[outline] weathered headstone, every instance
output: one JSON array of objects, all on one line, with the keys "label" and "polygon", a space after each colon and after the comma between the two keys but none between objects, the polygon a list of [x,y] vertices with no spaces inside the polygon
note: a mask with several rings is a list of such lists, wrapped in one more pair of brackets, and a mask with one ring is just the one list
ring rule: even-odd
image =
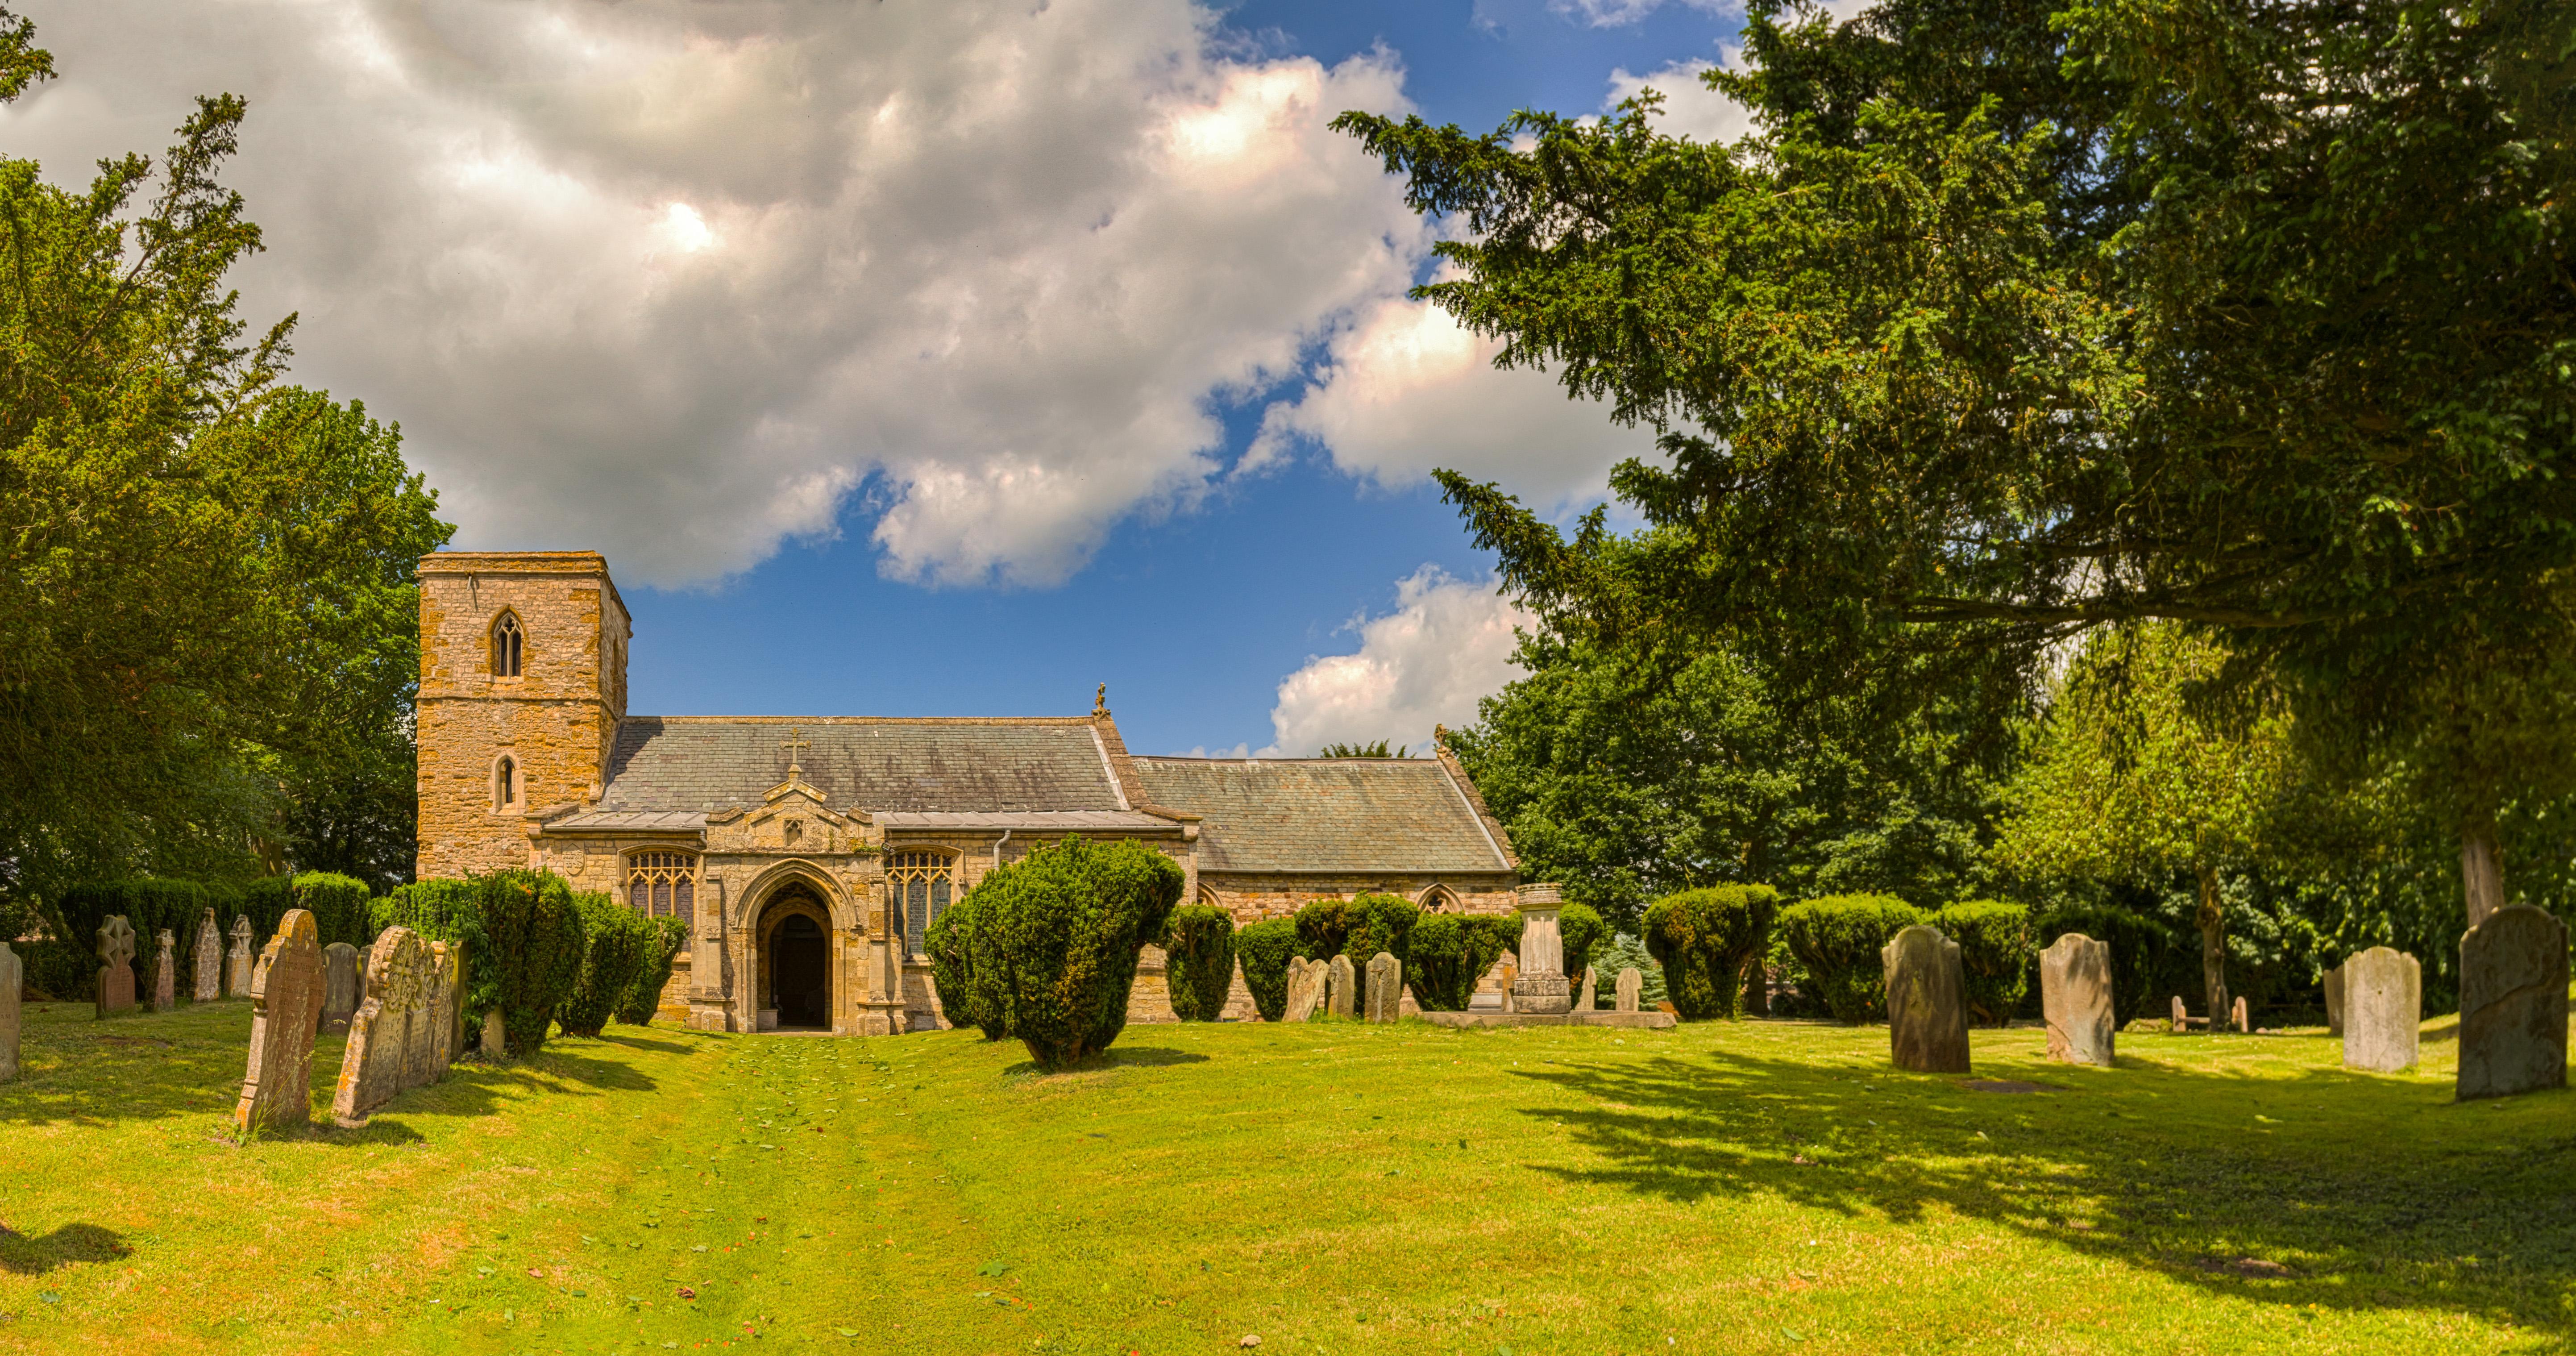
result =
[{"label": "weathered headstone", "polygon": [[2322,979],[2328,1034],[2341,1037],[2344,1027],[2345,978],[2343,967],[2339,965],[2326,971]]},{"label": "weathered headstone", "polygon": [[442,1079],[462,1049],[463,943],[434,942],[429,947],[430,987],[429,1012],[434,1031],[432,1072],[422,1082],[433,1083]]},{"label": "weathered headstone", "polygon": [[453,964],[454,954],[445,942],[424,943],[422,1016],[413,1024],[410,1049],[405,1060],[405,1088],[423,1086],[440,1081],[447,1069],[450,1057],[448,1047],[454,1020],[449,1009],[459,977]]},{"label": "weathered headstone", "polygon": [[1890,1017],[1892,1057],[1896,1067],[1916,1072],[1967,1073],[1970,1067],[1964,977],[1958,945],[1931,926],[1918,924],[1900,931],[1881,951]]},{"label": "weathered headstone", "polygon": [[1560,885],[1547,882],[1519,886],[1515,894],[1521,925],[1517,970],[1510,986],[1509,1012],[1547,1015],[1565,1013],[1572,1008],[1572,988],[1565,973],[1560,922],[1562,902]]},{"label": "weathered headstone", "polygon": [[4,939],[0,939],[0,1082],[12,1081],[19,1073],[23,985],[23,964]]},{"label": "weathered headstone", "polygon": [[2185,1034],[2189,1027],[2187,1012],[2183,1001],[2178,994],[2171,997],[2170,1012],[2170,1025],[2172,1034]]},{"label": "weathered headstone", "polygon": [[336,1033],[346,1032],[359,1004],[359,976],[362,966],[359,950],[346,942],[335,942],[324,948],[324,999],[321,1011],[321,1030]]},{"label": "weathered headstone", "polygon": [[2040,955],[2040,971],[2048,1057],[2054,1061],[2111,1067],[2114,1063],[2115,1022],[2112,978],[2108,944],[2077,933],[2065,933]]},{"label": "weathered headstone", "polygon": [[253,978],[252,925],[246,915],[238,915],[231,929],[231,947],[226,957],[225,974],[225,996],[237,998],[249,995]]},{"label": "weathered headstone", "polygon": [[1596,971],[1594,967],[1587,965],[1576,1004],[1576,1011],[1589,1012],[1595,1010],[1597,1006]]},{"label": "weathered headstone", "polygon": [[136,1005],[135,977],[130,963],[135,953],[135,933],[125,916],[109,915],[101,922],[96,935],[97,953],[102,963],[95,986],[96,1011],[101,1017],[133,1010]]},{"label": "weathered headstone", "polygon": [[485,1058],[495,1060],[506,1060],[508,1056],[505,1022],[500,1009],[496,1006],[486,1010],[480,1022],[478,1034],[478,1049]]},{"label": "weathered headstone", "polygon": [[2421,1014],[2420,964],[2415,957],[2383,946],[2372,948],[2349,958],[2344,965],[2346,979],[2344,1061],[2347,1068],[2396,1073],[2418,1064]]},{"label": "weathered headstone", "polygon": [[310,1066],[317,1015],[323,999],[323,978],[317,926],[309,910],[290,909],[266,948],[251,993],[254,1015],[246,1073],[235,1115],[237,1127],[268,1130],[308,1124],[310,1117]]},{"label": "weathered headstone", "polygon": [[199,1002],[213,1001],[221,996],[223,950],[220,930],[213,908],[207,908],[198,928],[192,954],[193,979],[192,998]]},{"label": "weathered headstone", "polygon": [[1615,1010],[1624,1013],[1638,1012],[1642,991],[1642,974],[1635,966],[1622,968],[1615,981]]},{"label": "weathered headstone", "polygon": [[2234,998],[2231,1017],[2233,1029],[2239,1033],[2247,1033],[2251,1031],[2248,1003],[2244,996],[2239,995]]},{"label": "weathered headstone", "polygon": [[398,926],[386,929],[375,941],[368,960],[368,995],[352,1021],[334,1099],[334,1122],[346,1128],[361,1128],[371,1114],[412,1084],[407,1062],[414,1048],[414,1028],[426,1022],[428,949],[410,928]]},{"label": "weathered headstone", "polygon": [[1326,987],[1326,1001],[1329,1012],[1336,1017],[1350,1017],[1356,1014],[1356,973],[1347,955],[1337,955],[1331,959],[1327,968]]},{"label": "weathered headstone", "polygon": [[1323,981],[1323,967],[1302,957],[1292,957],[1289,964],[1287,999],[1282,1021],[1301,1022],[1311,1020],[1320,1003]]},{"label": "weathered headstone", "polygon": [[2566,1086],[2569,964],[2566,926],[2547,912],[2526,904],[2498,910],[2465,934],[2461,943],[2461,1001],[2457,1095],[2461,1101]]},{"label": "weathered headstone", "polygon": [[157,955],[151,1007],[156,1013],[175,1010],[176,966],[174,933],[168,929],[161,929],[157,935]]},{"label": "weathered headstone", "polygon": [[1365,1020],[1375,1023],[1390,1023],[1397,1020],[1401,991],[1401,962],[1390,953],[1380,951],[1369,960],[1365,974]]}]

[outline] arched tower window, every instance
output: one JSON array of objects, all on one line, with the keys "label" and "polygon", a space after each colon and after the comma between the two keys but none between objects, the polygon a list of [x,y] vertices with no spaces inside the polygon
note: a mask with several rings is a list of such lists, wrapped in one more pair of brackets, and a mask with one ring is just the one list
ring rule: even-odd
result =
[{"label": "arched tower window", "polygon": [[492,787],[493,807],[496,812],[504,812],[516,809],[521,801],[522,780],[514,758],[506,754],[495,760]]},{"label": "arched tower window", "polygon": [[505,610],[494,622],[491,631],[491,673],[499,677],[519,677],[522,672],[524,641],[523,630],[514,612]]},{"label": "arched tower window", "polygon": [[693,853],[655,850],[632,853],[628,859],[627,885],[630,907],[640,914],[675,917],[685,924],[693,922],[694,889],[698,871],[698,857]]},{"label": "arched tower window", "polygon": [[889,853],[885,860],[889,907],[895,911],[895,925],[906,940],[907,954],[917,957],[924,955],[927,928],[946,910],[953,894],[956,858],[951,853],[934,850],[913,850]]}]

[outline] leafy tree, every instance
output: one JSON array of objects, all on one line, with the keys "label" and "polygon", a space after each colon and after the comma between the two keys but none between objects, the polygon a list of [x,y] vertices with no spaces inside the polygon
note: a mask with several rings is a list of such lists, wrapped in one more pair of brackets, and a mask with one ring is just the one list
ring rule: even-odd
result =
[{"label": "leafy tree", "polygon": [[1323,758],[1409,758],[1409,746],[1395,746],[1390,751],[1390,741],[1381,739],[1372,743],[1360,744],[1337,742],[1326,744],[1316,756]]},{"label": "leafy tree", "polygon": [[1759,131],[1733,148],[1659,135],[1648,96],[1601,120],[1522,112],[1489,136],[1357,112],[1338,120],[1407,181],[1416,207],[1448,218],[1444,279],[1419,290],[1480,334],[1501,338],[1500,364],[1556,367],[1566,386],[1659,433],[1662,458],[1619,467],[1612,486],[1646,526],[1622,537],[1596,512],[1569,539],[1494,487],[1445,472],[1440,479],[1512,589],[1563,627],[1616,635],[1752,631],[1807,673],[1892,647],[1976,648],[2035,674],[2053,641],[2112,622],[2171,619],[2222,642],[2248,683],[2266,672],[2320,741],[2406,755],[2445,802],[2473,918],[2501,898],[2495,814],[2509,800],[2558,795],[2571,777],[2568,566],[2575,561],[2576,290],[2567,287],[2566,205],[2576,197],[2576,9],[2550,0],[2428,5],[2397,0],[2292,0],[2258,7],[2089,0],[1887,0],[1846,24],[1780,0],[1754,0],[1745,30],[1748,66],[1710,79],[1754,111]]}]

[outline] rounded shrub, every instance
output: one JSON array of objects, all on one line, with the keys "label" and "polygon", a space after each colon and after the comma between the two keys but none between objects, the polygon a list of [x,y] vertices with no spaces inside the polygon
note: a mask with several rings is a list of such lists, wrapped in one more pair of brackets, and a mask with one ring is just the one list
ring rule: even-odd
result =
[{"label": "rounded shrub", "polygon": [[1995,900],[1958,902],[1934,913],[1926,921],[1960,946],[1966,1001],[1973,1021],[1998,1028],[2010,1020],[2029,988],[2039,950],[2036,930],[2027,907]]},{"label": "rounded shrub", "polygon": [[1423,915],[1414,925],[1410,939],[1412,956],[1404,975],[1419,1007],[1426,1011],[1462,1011],[1467,1008],[1477,982],[1501,956],[1518,945],[1521,922],[1517,915],[1500,916],[1435,913]]},{"label": "rounded shrub", "polygon": [[1356,971],[1364,971],[1369,960],[1383,950],[1410,968],[1410,936],[1422,915],[1420,907],[1397,895],[1365,892],[1349,900],[1317,899],[1302,907],[1294,917],[1302,954],[1311,960],[1328,961],[1339,955],[1347,957]]},{"label": "rounded shrub", "polygon": [[1265,1022],[1279,1022],[1285,1013],[1288,962],[1299,953],[1299,937],[1294,921],[1283,918],[1251,924],[1237,930],[1233,936],[1234,947],[1258,1013]]},{"label": "rounded shrub", "polygon": [[933,966],[933,978],[943,1014],[954,1027],[976,1026],[987,1040],[999,1040],[1011,1034],[996,1014],[981,1003],[979,991],[973,980],[972,939],[980,912],[977,898],[972,891],[946,909],[927,928],[924,946]]},{"label": "rounded shrub", "polygon": [[1658,900],[1647,909],[1641,926],[1645,948],[1662,969],[1666,992],[1679,1015],[1687,1021],[1739,1016],[1746,969],[1764,954],[1777,906],[1777,892],[1768,885],[1740,884],[1687,890]]},{"label": "rounded shrub", "polygon": [[1235,969],[1235,928],[1229,911],[1210,905],[1194,905],[1175,909],[1162,940],[1167,958],[1167,984],[1174,1013],[1183,1021],[1215,1021],[1222,1015]]},{"label": "rounded shrub", "polygon": [[1607,925],[1596,910],[1586,905],[1568,903],[1559,912],[1559,927],[1563,957],[1564,972],[1579,995],[1583,975],[1588,967],[1596,963],[1596,957],[1605,953],[1611,934]]},{"label": "rounded shrub", "polygon": [[1106,1049],[1123,1029],[1140,949],[1163,933],[1185,882],[1182,868],[1161,853],[1133,840],[1103,844],[1074,835],[986,875],[968,897],[977,903],[972,927],[965,930],[967,974],[980,1020],[989,1016],[1023,1043],[1041,1070],[1063,1069]]},{"label": "rounded shrub", "polygon": [[584,948],[573,986],[556,1010],[556,1018],[566,1035],[599,1036],[647,966],[650,953],[659,946],[660,937],[650,920],[603,893],[579,893],[571,897],[583,925]]},{"label": "rounded shrub", "polygon": [[1852,1024],[1885,1018],[1886,1014],[1882,949],[1901,929],[1923,921],[1918,911],[1898,898],[1849,894],[1809,900],[1780,911],[1776,923],[1828,1013]]},{"label": "rounded shrub", "polygon": [[653,938],[643,966],[634,982],[620,999],[615,1016],[621,1024],[642,1026],[649,1024],[659,1009],[661,997],[671,978],[677,953],[687,942],[687,926],[676,917],[656,916],[645,920],[652,928]]}]

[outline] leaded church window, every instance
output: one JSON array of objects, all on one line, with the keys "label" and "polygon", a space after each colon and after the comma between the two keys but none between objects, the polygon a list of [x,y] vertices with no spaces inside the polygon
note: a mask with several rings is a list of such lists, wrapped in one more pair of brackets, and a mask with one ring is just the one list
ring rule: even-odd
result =
[{"label": "leaded church window", "polygon": [[945,911],[952,897],[956,857],[946,852],[917,850],[890,853],[884,860],[889,900],[910,955],[924,956],[927,929]]},{"label": "leaded church window", "polygon": [[491,635],[491,672],[498,677],[517,677],[521,675],[524,643],[523,630],[513,612],[504,611],[493,624]]},{"label": "leaded church window", "polygon": [[675,917],[685,924],[693,922],[694,887],[698,861],[696,854],[668,851],[649,851],[632,854],[628,861],[628,887],[630,907],[642,915]]}]

